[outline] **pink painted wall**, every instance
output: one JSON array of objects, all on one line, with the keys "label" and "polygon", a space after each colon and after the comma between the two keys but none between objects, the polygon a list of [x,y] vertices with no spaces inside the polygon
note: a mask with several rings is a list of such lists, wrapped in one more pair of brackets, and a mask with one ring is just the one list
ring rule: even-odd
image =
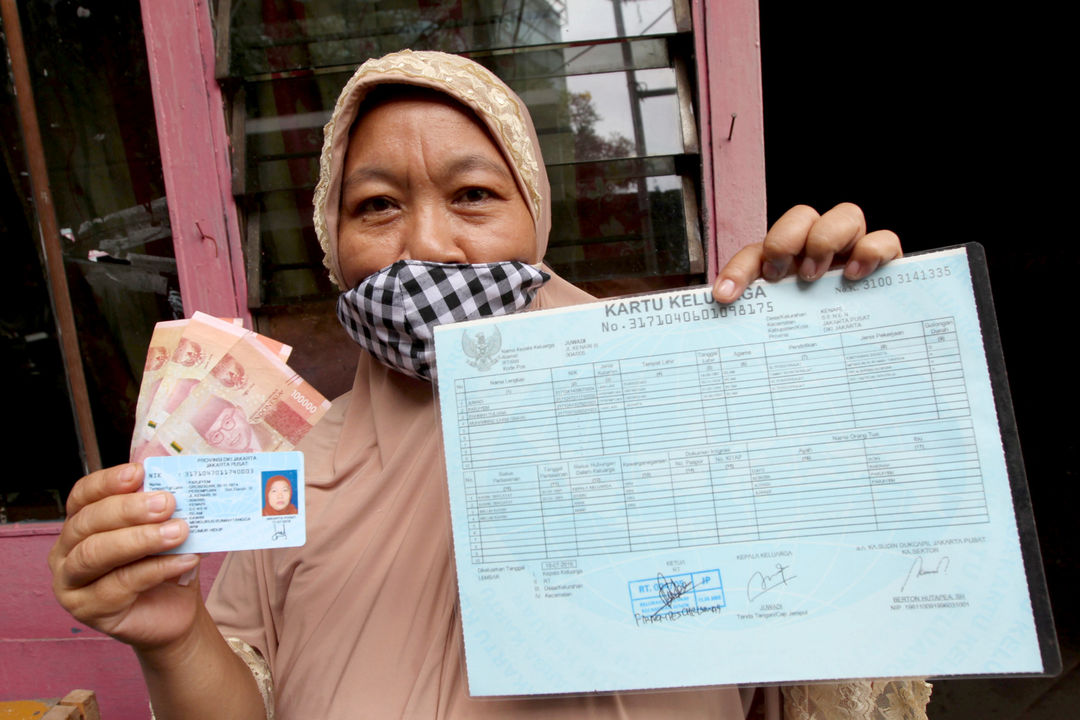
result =
[{"label": "pink painted wall", "polygon": [[[0,566],[0,595],[3,599],[3,609],[0,615],[0,700],[59,697],[74,689],[93,689],[97,694],[103,717],[108,720],[146,720],[149,716],[147,696],[138,664],[132,651],[126,646],[75,621],[56,601],[51,590],[51,578],[46,558],[59,532],[61,523],[0,524],[0,542],[4,559]],[[204,596],[216,576],[224,556],[217,554],[204,558],[200,575]]]}]

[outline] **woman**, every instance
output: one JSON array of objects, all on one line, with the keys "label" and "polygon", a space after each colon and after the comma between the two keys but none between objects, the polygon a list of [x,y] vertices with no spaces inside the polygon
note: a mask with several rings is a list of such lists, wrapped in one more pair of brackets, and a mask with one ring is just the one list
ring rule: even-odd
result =
[{"label": "woman", "polygon": [[266,484],[262,515],[267,516],[293,515],[298,514],[298,509],[292,501],[292,484],[289,479],[280,474],[269,479]]},{"label": "woman", "polygon": [[[278,717],[475,717],[537,714],[547,717],[744,717],[739,692],[732,689],[537,700],[470,700],[465,690],[441,455],[423,329],[388,334],[375,300],[385,296],[387,313],[406,312],[416,298],[392,294],[388,288],[406,271],[421,285],[433,274],[499,273],[516,278],[496,311],[489,296],[479,301],[483,314],[522,307],[545,308],[582,302],[590,297],[554,275],[536,291],[550,223],[550,194],[532,123],[520,100],[487,70],[460,57],[407,51],[364,63],[343,91],[326,131],[314,220],[332,278],[346,290],[338,309],[350,333],[364,346],[354,385],[303,443],[307,476],[308,543],[302,548],[231,554],[205,608],[195,584],[181,586],[171,580],[198,566],[194,556],[153,556],[183,541],[187,526],[170,518],[175,502],[167,493],[140,494],[141,468],[123,465],[90,475],[78,482],[68,502],[69,519],[50,557],[57,597],[77,618],[134,646],[159,717],[265,718],[252,672],[238,657],[245,655],[261,678],[260,656],[272,671]],[[848,277],[859,278],[901,253],[895,234],[866,232],[860,211],[847,204],[820,216],[805,206],[786,213],[762,243],[742,250],[721,272],[713,291],[718,301],[731,302],[758,274],[777,279],[795,271],[812,281],[843,254]]]}]

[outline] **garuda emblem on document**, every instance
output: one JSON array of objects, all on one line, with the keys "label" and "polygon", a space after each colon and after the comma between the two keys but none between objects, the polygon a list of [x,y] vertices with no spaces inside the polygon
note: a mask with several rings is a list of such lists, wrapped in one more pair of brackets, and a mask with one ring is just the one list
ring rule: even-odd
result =
[{"label": "garuda emblem on document", "polygon": [[478,370],[486,371],[493,367],[496,361],[496,357],[501,347],[501,336],[497,328],[491,325],[490,329],[486,328],[471,332],[467,330],[463,331],[461,340],[463,351],[468,358],[467,363]]}]

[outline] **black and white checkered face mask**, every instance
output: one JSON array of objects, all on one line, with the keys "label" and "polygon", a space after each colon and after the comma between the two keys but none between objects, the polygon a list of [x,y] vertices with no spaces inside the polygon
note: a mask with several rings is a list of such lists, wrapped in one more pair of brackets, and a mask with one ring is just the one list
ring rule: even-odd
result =
[{"label": "black and white checkered face mask", "polygon": [[537,292],[550,276],[528,264],[516,261],[481,264],[450,264],[412,260],[401,260],[363,279],[355,288],[341,294],[337,307],[338,318],[350,336],[379,360],[392,368],[421,379],[435,380],[434,328],[439,325],[491,316],[511,314],[527,307]]}]

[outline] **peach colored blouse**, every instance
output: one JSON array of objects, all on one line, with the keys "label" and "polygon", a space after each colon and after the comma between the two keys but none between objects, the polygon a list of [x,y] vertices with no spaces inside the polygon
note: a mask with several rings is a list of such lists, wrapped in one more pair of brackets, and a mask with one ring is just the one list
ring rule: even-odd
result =
[{"label": "peach colored blouse", "polygon": [[[362,354],[352,391],[336,400],[331,411],[300,445],[306,460],[308,540],[303,547],[230,554],[207,603],[224,636],[238,638],[259,650],[271,667],[278,719],[375,717],[462,718],[508,717],[627,718],[661,717],[734,719],[745,717],[739,692],[733,688],[526,700],[473,700],[467,696],[463,666],[462,633],[451,554],[450,517],[443,459],[432,386],[386,368]],[[537,307],[566,305],[589,299],[588,295],[556,277],[537,295]]]}]

